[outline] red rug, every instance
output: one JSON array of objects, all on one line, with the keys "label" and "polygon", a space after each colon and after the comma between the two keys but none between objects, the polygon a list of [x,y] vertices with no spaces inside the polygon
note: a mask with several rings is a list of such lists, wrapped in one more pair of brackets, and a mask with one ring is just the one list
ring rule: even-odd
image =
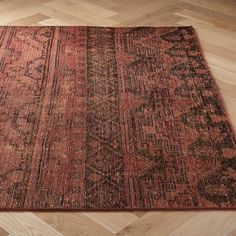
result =
[{"label": "red rug", "polygon": [[173,27],[153,28],[149,27],[129,28],[69,27],[0,27],[0,202],[0,209],[50,209],[85,210],[164,209],[229,209],[236,208],[236,141],[231,127],[227,118],[214,80],[203,57],[195,31],[192,27]]}]

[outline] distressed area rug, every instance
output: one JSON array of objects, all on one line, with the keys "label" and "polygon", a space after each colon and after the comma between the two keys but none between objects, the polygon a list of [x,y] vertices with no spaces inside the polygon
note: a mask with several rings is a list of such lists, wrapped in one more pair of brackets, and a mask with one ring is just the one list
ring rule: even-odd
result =
[{"label": "distressed area rug", "polygon": [[236,142],[222,103],[214,80],[203,57],[195,31],[192,27],[172,27],[154,28],[148,27],[128,28],[68,27],[0,27],[0,209],[23,209],[34,210],[43,209],[92,210],[159,209],[229,209],[236,208]]}]

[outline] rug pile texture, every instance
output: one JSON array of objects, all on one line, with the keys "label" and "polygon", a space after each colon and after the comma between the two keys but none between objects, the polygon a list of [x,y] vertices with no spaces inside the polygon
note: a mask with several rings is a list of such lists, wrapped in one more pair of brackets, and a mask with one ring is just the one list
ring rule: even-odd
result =
[{"label": "rug pile texture", "polygon": [[180,209],[225,209],[236,208],[236,141],[227,117],[215,82],[204,59],[195,30],[191,27],[148,27],[126,28],[79,27],[0,27],[0,209],[23,209],[36,210],[40,209],[95,210]]}]

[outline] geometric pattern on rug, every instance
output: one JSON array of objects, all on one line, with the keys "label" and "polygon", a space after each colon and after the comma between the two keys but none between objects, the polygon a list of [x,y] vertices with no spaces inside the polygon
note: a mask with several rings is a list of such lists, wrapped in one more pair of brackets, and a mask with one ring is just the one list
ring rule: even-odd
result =
[{"label": "geometric pattern on rug", "polygon": [[236,208],[236,141],[215,82],[207,66],[195,31],[191,26],[185,27],[146,27],[124,28],[94,27],[0,27],[0,165],[0,209],[36,209],[118,210],[157,209],[224,209]]}]

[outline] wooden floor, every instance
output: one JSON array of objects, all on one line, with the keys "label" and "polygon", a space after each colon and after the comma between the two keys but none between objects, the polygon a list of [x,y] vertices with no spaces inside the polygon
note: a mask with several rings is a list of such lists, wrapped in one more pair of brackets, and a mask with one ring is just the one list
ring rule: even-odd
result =
[{"label": "wooden floor", "polygon": [[[230,0],[106,0],[0,0],[0,25],[90,25],[113,26],[155,26],[192,25],[196,28],[209,65],[216,79],[224,99],[232,124],[236,130],[236,0]],[[0,236],[10,235],[21,236],[29,235],[56,236],[62,235],[69,236],[110,236],[114,235],[125,236],[205,236],[236,236],[236,211],[202,211],[198,212],[184,211],[169,212],[153,211],[151,212],[59,212],[54,213],[40,212],[6,212],[0,213]]]}]

